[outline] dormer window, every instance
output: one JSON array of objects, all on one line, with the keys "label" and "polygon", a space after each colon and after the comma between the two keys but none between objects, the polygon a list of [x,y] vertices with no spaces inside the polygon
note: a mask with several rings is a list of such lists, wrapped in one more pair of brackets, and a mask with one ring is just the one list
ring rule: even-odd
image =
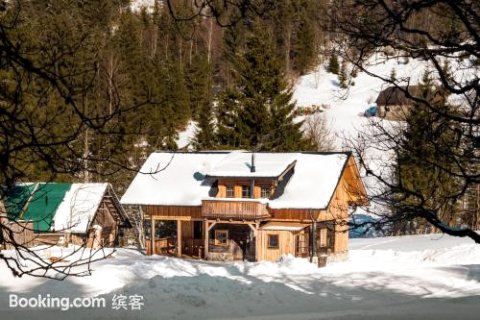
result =
[{"label": "dormer window", "polygon": [[271,188],[268,186],[262,186],[261,189],[261,198],[269,198],[271,194]]},{"label": "dormer window", "polygon": [[251,190],[250,186],[244,186],[246,185],[242,186],[242,198],[250,198],[251,196]]},{"label": "dormer window", "polygon": [[234,186],[230,185],[227,185],[226,188],[226,197],[229,198],[234,198],[235,194],[234,196]]}]

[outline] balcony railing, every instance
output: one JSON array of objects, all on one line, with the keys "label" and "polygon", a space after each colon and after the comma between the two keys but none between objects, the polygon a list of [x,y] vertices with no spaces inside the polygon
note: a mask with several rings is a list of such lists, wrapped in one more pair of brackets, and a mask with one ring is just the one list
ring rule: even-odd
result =
[{"label": "balcony railing", "polygon": [[219,198],[217,199],[208,199],[202,200],[202,216],[206,218],[221,219],[230,219],[251,220],[271,217],[267,209],[267,205],[260,200],[248,199],[233,199]]}]

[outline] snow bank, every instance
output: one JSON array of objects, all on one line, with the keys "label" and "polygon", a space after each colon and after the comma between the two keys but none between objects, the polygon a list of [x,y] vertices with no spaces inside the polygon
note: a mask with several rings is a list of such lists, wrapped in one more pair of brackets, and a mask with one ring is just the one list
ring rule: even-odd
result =
[{"label": "snow bank", "polygon": [[[389,318],[393,314],[408,318],[423,319],[451,319],[458,315],[465,319],[473,319],[478,316],[478,303],[480,296],[480,247],[468,239],[461,239],[447,236],[432,235],[351,240],[351,249],[348,261],[333,263],[321,269],[303,259],[286,256],[277,262],[212,262],[156,256],[146,257],[133,250],[120,249],[110,258],[92,264],[93,272],[90,277],[68,278],[63,282],[34,278],[14,279],[4,266],[0,264],[0,311],[7,312],[8,293],[19,292],[33,296],[39,293],[48,293],[54,296],[103,296],[111,300],[113,294],[141,294],[146,298],[145,311],[135,315],[145,319],[170,318],[181,319],[241,318],[262,319],[306,319],[331,318],[380,319]],[[90,318],[117,316],[108,308],[103,310],[80,310],[78,314],[69,312],[69,317],[85,318],[90,311]],[[68,249],[57,248],[49,254],[56,255]]]}]

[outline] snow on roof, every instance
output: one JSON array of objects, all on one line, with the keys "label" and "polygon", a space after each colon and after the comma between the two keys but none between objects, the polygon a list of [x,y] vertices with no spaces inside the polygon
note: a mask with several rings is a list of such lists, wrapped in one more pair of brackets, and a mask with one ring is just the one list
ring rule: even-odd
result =
[{"label": "snow on roof", "polygon": [[96,212],[107,189],[108,185],[107,183],[74,183],[66,194],[62,202],[57,209],[54,219],[54,230],[57,231],[69,229],[73,233],[86,233],[88,227],[90,223],[94,218]]},{"label": "snow on roof", "polygon": [[279,177],[287,168],[291,164],[295,161],[298,155],[297,153],[255,153],[255,172],[251,172],[252,158],[252,153],[235,151],[230,153],[209,172],[207,176],[218,177]]},{"label": "snow on roof", "polygon": [[268,222],[263,226],[259,229],[266,230],[271,230],[296,231],[300,231],[310,225],[308,224],[297,223],[287,222]]},{"label": "snow on roof", "polygon": [[295,208],[302,209],[306,208],[319,209],[323,209],[327,207],[337,185],[348,158],[348,154],[344,153],[332,154],[310,154],[306,153],[298,155],[294,173],[286,186],[282,195],[276,199],[269,201],[269,207],[274,209],[287,208]]},{"label": "snow on roof", "polygon": [[206,174],[222,159],[228,154],[224,152],[200,153],[187,153],[159,152],[151,154],[124,194],[120,202],[124,204],[153,205],[170,205],[197,206],[201,205],[201,200],[209,197],[209,193],[213,181],[206,179]]},{"label": "snow on roof", "polygon": [[[210,199],[216,194],[210,194],[212,185],[215,180],[208,177],[214,175],[225,176],[229,173],[249,177],[249,168],[243,165],[246,160],[250,160],[251,153],[236,151],[235,152],[199,153],[176,153],[164,152],[151,154],[128,188],[121,200],[121,204],[157,205],[200,206],[202,199]],[[349,155],[345,153],[324,154],[320,153],[256,153],[258,169],[256,173],[264,173],[267,177],[277,176],[285,170],[291,162],[296,161],[293,174],[279,197],[268,201],[270,208],[302,208],[323,209],[327,207],[337,185]]]}]

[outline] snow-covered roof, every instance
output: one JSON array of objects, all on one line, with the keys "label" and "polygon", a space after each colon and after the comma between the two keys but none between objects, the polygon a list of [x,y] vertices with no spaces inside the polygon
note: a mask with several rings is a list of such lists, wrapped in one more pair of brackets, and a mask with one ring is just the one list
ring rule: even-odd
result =
[{"label": "snow-covered roof", "polygon": [[288,167],[288,166],[294,163],[298,155],[297,153],[255,153],[254,157],[255,167],[255,172],[251,171],[252,163],[252,153],[238,151],[234,151],[227,155],[227,156],[208,172],[208,176],[215,177],[279,177]]},{"label": "snow-covered roof", "polygon": [[222,152],[202,153],[188,153],[158,152],[151,154],[124,194],[121,200],[121,204],[156,205],[201,206],[201,200],[209,197],[209,193],[213,181],[206,179],[206,174],[221,160],[229,153]]},{"label": "snow-covered roof", "polygon": [[276,209],[287,208],[296,208],[301,209],[306,208],[319,209],[323,209],[327,207],[334,192],[347,161],[349,155],[345,153],[319,154],[313,153],[302,153],[297,155],[297,162],[295,166],[294,173],[286,186],[282,195],[276,199],[269,201],[269,207]]},{"label": "snow-covered roof", "polygon": [[[250,168],[243,163],[250,163],[251,152],[235,151],[233,152],[209,152],[187,153],[159,152],[151,154],[128,188],[121,200],[121,204],[132,205],[200,206],[203,199],[210,199],[215,196],[212,185],[215,181],[214,176],[229,176],[227,172],[238,177],[240,173],[249,178]],[[283,192],[275,199],[267,200],[269,207],[278,209],[283,208],[302,208],[322,209],[326,208],[335,190],[349,156],[347,153],[255,153],[257,170],[255,177],[260,173],[264,172],[266,177],[275,177],[282,173],[290,164],[294,163],[294,172],[283,188]]]},{"label": "snow-covered roof", "polygon": [[108,187],[108,183],[74,183],[65,195],[56,212],[54,218],[54,224],[53,226],[55,231],[68,230],[74,233],[86,233],[89,223],[93,220],[99,206]]}]

